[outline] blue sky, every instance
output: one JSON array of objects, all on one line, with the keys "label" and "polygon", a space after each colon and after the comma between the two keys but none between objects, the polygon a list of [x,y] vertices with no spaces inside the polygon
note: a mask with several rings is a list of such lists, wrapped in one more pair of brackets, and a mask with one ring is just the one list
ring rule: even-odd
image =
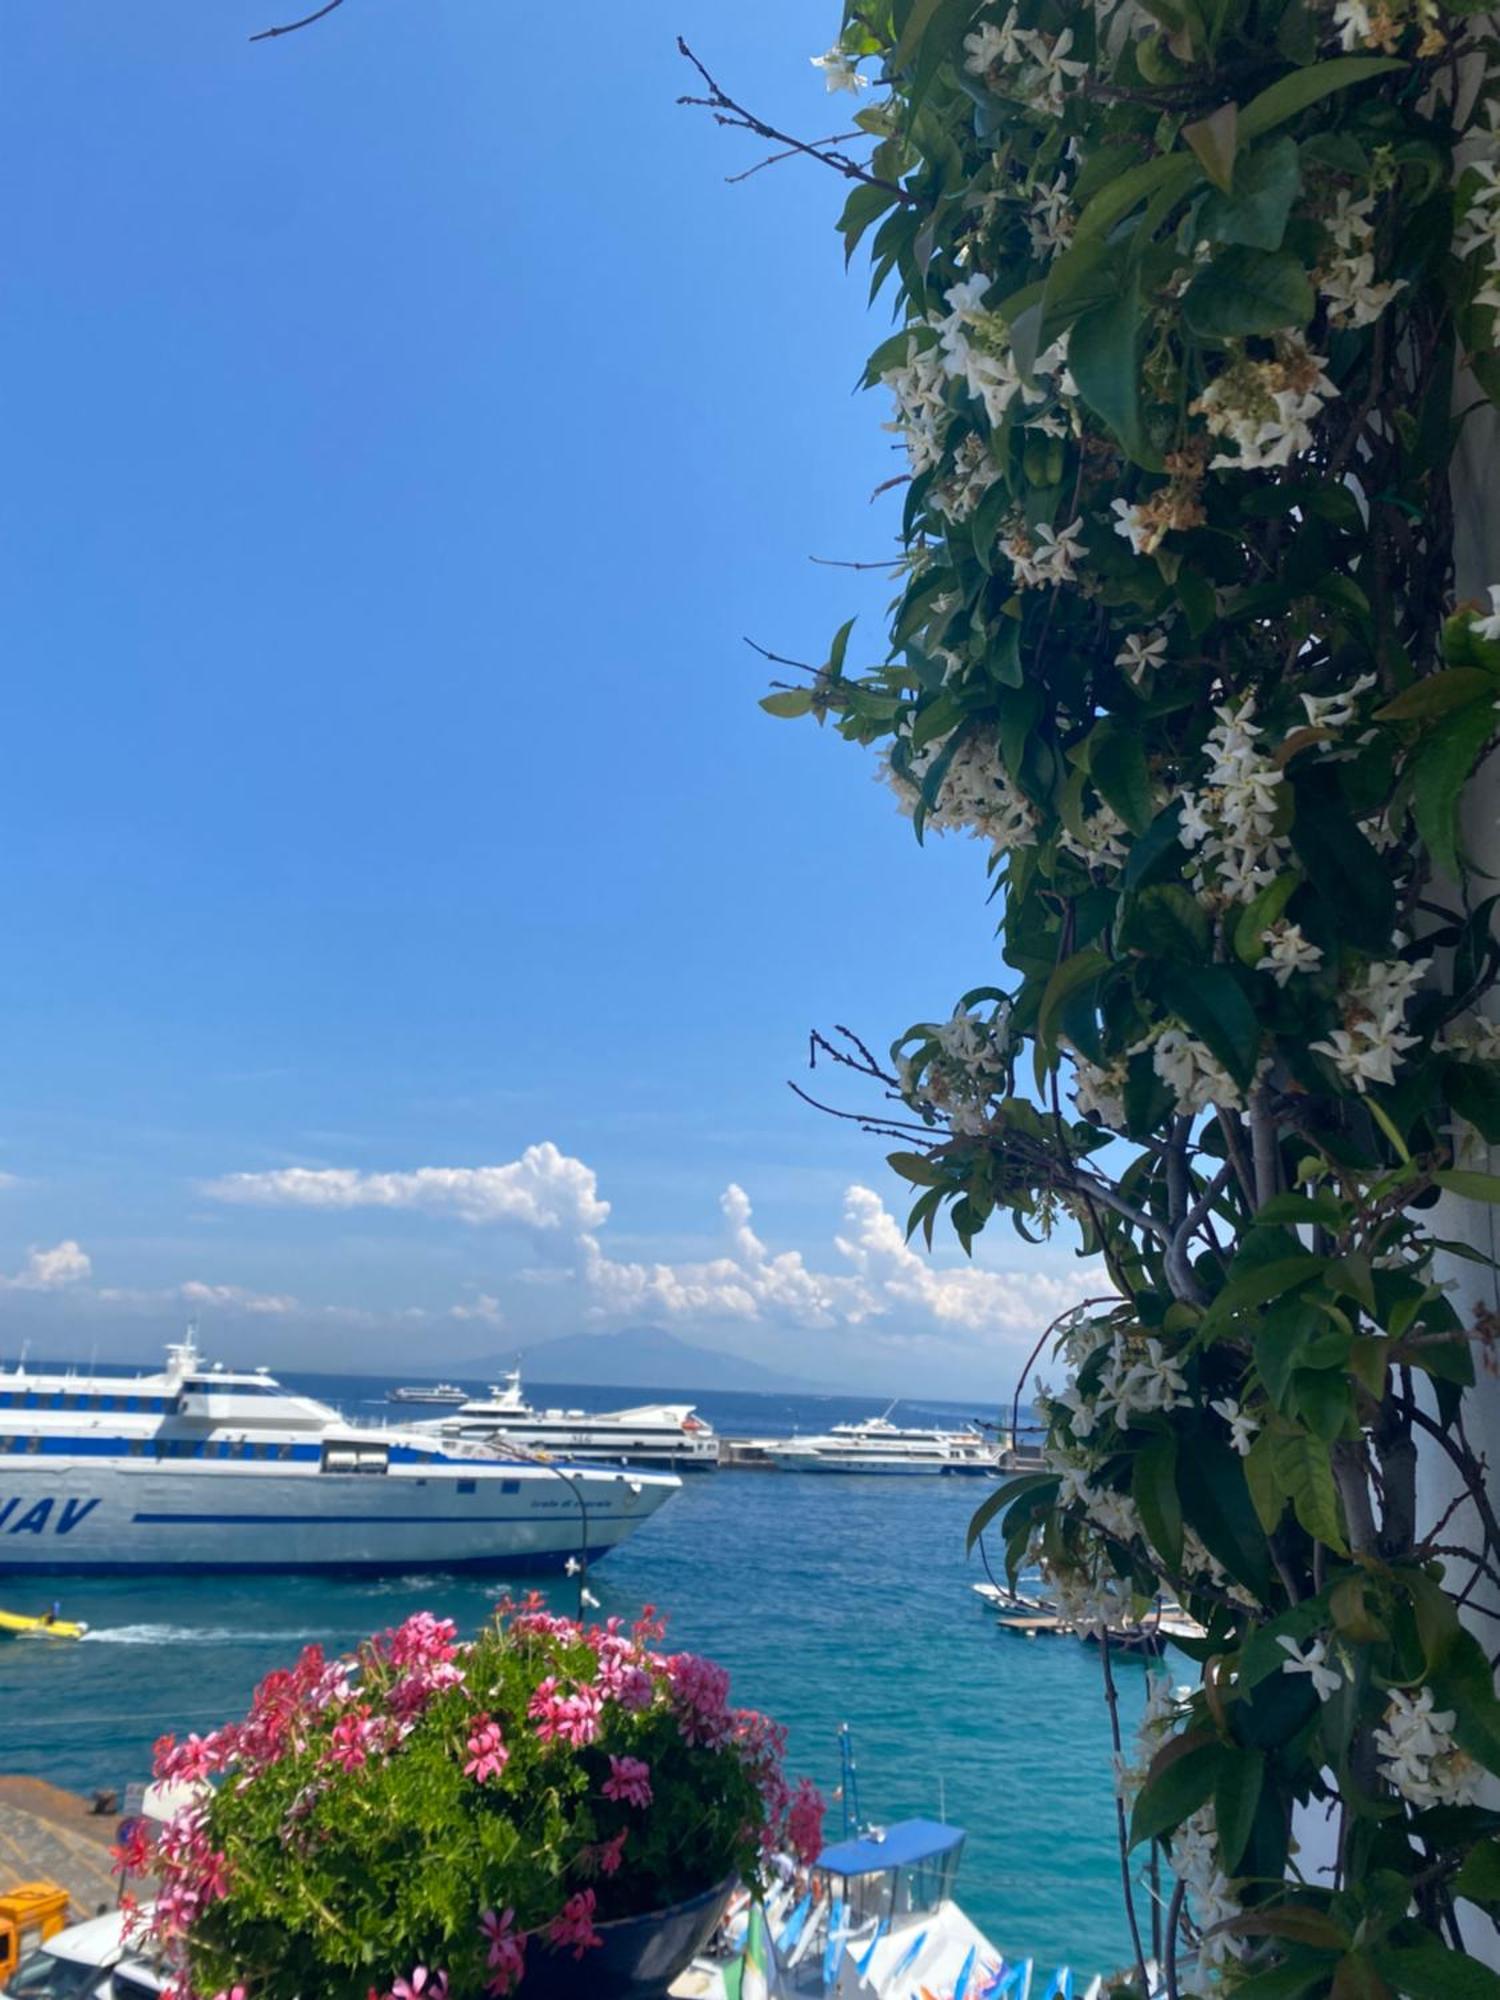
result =
[{"label": "blue sky", "polygon": [[1075,1287],[1072,1259],[997,1235],[969,1275],[953,1253],[914,1268],[888,1223],[903,1205],[877,1144],[800,1108],[786,1090],[811,1023],[848,1019],[880,1043],[995,970],[980,852],[948,841],[920,851],[861,753],[756,709],[764,672],[741,638],[814,658],[853,609],[874,643],[884,585],[807,559],[882,555],[892,518],[869,494],[894,468],[880,404],[850,391],[885,322],[842,269],[834,177],[797,163],[726,185],[759,151],[673,100],[693,83],[673,45],[680,30],[740,97],[800,132],[828,132],[839,113],[807,59],[830,39],[837,9],[654,0],[569,14],[484,0],[356,0],[307,33],[251,47],[276,2],[28,0],[0,18],[3,430],[0,1012],[0,1344],[148,1354],[191,1307],[219,1352],[353,1367],[505,1350],[551,1333],[655,1321],[688,1338],[859,1383],[1004,1390],[1011,1361]]}]

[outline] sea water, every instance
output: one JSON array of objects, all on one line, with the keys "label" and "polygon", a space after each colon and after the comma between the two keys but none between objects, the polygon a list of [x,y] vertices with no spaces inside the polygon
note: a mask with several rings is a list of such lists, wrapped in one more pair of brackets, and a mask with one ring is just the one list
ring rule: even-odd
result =
[{"label": "sea water", "polygon": [[[669,1616],[669,1643],[713,1656],[731,1670],[735,1702],[760,1708],[789,1726],[792,1770],[809,1774],[831,1800],[828,1834],[841,1833],[839,1725],[850,1725],[863,1820],[940,1815],[968,1830],[958,1899],[1000,1951],[1089,1974],[1125,1963],[1130,1950],[1122,1913],[1107,1713],[1098,1650],[1067,1638],[1026,1639],[1003,1630],[971,1587],[986,1572],[964,1553],[967,1520],[989,1486],[984,1480],[724,1472],[687,1476],[681,1494],[588,1576],[602,1616],[632,1617],[648,1602]],[[60,1591],[64,1616],[89,1622],[85,1642],[0,1645],[0,1770],[32,1774],[81,1791],[126,1785],[147,1775],[153,1739],[168,1731],[205,1730],[243,1711],[256,1680],[313,1640],[338,1651],[424,1607],[473,1629],[485,1619],[504,1580],[420,1575],[379,1578],[149,1577],[27,1580],[0,1576],[0,1606],[38,1612]],[[870,1400],[683,1393],[722,1433],[768,1435],[813,1431],[878,1410]],[[384,1410],[385,1383],[345,1377],[286,1377],[365,1420]],[[531,1401],[603,1408],[642,1399],[637,1393],[536,1386]],[[1141,1663],[1115,1659],[1124,1729],[1132,1735],[1145,1690]],[[952,1424],[970,1412],[906,1403],[901,1422]],[[575,1611],[578,1585],[562,1577],[542,1586],[556,1609]]]}]

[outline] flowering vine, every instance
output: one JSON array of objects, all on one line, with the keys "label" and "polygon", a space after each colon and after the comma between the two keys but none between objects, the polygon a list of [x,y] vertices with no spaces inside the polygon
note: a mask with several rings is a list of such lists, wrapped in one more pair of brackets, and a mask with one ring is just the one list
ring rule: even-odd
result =
[{"label": "flowering vine", "polygon": [[[1126,1842],[1176,1871],[1177,1892],[1153,1906],[1154,1954],[1133,1911],[1140,1985],[1155,1954],[1169,1991],[1233,1989],[1257,2000],[1500,1993],[1465,1943],[1500,1909],[1500,1816],[1478,1803],[1481,1772],[1500,1773],[1500,1716],[1487,1649],[1462,1612],[1500,1582],[1500,1519],[1463,1411],[1493,1327],[1461,1317],[1438,1270],[1440,1197],[1500,1201],[1486,1149],[1500,1138],[1494,894],[1465,849],[1458,802],[1500,722],[1500,584],[1484,605],[1455,601],[1450,466],[1467,408],[1500,393],[1500,46],[1486,17],[1444,0],[853,0],[819,70],[871,147],[838,223],[848,257],[863,243],[897,322],[864,375],[888,399],[902,509],[888,641],[858,668],[845,625],[822,666],[762,702],[871,748],[918,837],[961,833],[980,845],[1000,912],[998,961],[956,1008],[900,1037],[887,1063],[843,1029],[812,1048],[885,1092],[869,1124],[901,1142],[890,1163],[914,1187],[913,1230],[947,1215],[965,1248],[999,1210],[1032,1239],[1069,1223],[1112,1289],[1055,1328],[1062,1385],[1040,1397],[1048,1464],[985,1502],[1013,1570],[1040,1560],[1066,1613],[1102,1627],[1170,1591],[1203,1622],[1200,1687],[1153,1699],[1142,1757],[1121,1776]],[[1337,1851],[1325,1873],[1303,1872],[1295,1832],[1303,1811],[1334,1812]],[[1459,1496],[1444,1514],[1420,1504],[1416,1444],[1449,1461]]]}]

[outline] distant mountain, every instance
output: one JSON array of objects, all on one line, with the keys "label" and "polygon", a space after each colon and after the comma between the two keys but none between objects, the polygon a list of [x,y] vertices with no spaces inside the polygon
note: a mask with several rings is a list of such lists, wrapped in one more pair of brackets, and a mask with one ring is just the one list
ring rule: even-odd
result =
[{"label": "distant mountain", "polygon": [[560,1336],[525,1347],[456,1359],[449,1365],[466,1378],[491,1376],[519,1364],[525,1377],[553,1383],[649,1390],[674,1389],[795,1393],[816,1392],[828,1385],[783,1373],[739,1357],[691,1344],[656,1326],[638,1326],[611,1333]]}]

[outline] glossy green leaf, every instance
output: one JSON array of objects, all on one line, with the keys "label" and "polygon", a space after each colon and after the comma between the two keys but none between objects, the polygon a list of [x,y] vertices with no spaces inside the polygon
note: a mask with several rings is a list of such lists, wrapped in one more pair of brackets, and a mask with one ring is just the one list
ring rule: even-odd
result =
[{"label": "glossy green leaf", "polygon": [[1376,1968],[1406,2000],[1500,2000],[1500,1975],[1470,1955],[1448,1948],[1435,1938],[1423,1944],[1377,1949],[1372,1955]]},{"label": "glossy green leaf", "polygon": [[1180,1567],[1183,1545],[1183,1519],[1176,1483],[1177,1441],[1172,1434],[1155,1437],[1136,1454],[1132,1475],[1132,1495],[1150,1542],[1172,1572]]},{"label": "glossy green leaf", "polygon": [[1215,1784],[1215,1818],[1224,1872],[1231,1877],[1237,1874],[1249,1843],[1265,1779],[1266,1761],[1264,1752],[1257,1749],[1226,1749]]},{"label": "glossy green leaf", "polygon": [[1270,1457],[1278,1485],[1287,1496],[1301,1526],[1312,1538],[1339,1553],[1348,1553],[1328,1446],[1317,1438],[1299,1431],[1280,1434],[1273,1439]]},{"label": "glossy green leaf", "polygon": [[1236,156],[1238,148],[1238,106],[1231,101],[1204,117],[1182,127],[1180,136],[1195,154],[1213,186],[1227,194],[1233,186]]},{"label": "glossy green leaf", "polygon": [[1132,261],[1122,287],[1108,305],[1083,314],[1073,326],[1068,347],[1068,365],[1082,399],[1110,429],[1133,462],[1153,471],[1161,468],[1161,458],[1152,449],[1142,427],[1140,392],[1141,345],[1144,326],[1138,266]]},{"label": "glossy green leaf", "polygon": [[1445,1191],[1473,1201],[1489,1204],[1500,1204],[1500,1175],[1461,1169],[1438,1171],[1433,1178]]},{"label": "glossy green leaf", "polygon": [[1260,1045],[1260,1025],[1237,979],[1225,966],[1205,965],[1190,974],[1171,967],[1161,970],[1157,983],[1163,1001],[1193,1034],[1206,1045],[1235,1080],[1247,1085],[1254,1072]]},{"label": "glossy green leaf", "polygon": [[1496,676],[1476,667],[1454,667],[1421,678],[1376,712],[1376,721],[1427,720],[1484,700],[1493,701],[1500,690],[1500,682]]},{"label": "glossy green leaf", "polygon": [[803,688],[774,692],[760,699],[759,706],[768,713],[776,717],[789,719],[804,716],[810,712],[812,704],[811,690]]},{"label": "glossy green leaf", "polygon": [[1451,876],[1459,874],[1458,813],[1464,784],[1500,722],[1492,702],[1486,701],[1475,707],[1460,710],[1440,722],[1415,757],[1412,767],[1412,803],[1417,825],[1439,865]]},{"label": "glossy green leaf", "polygon": [[1281,137],[1262,147],[1240,154],[1231,186],[1225,192],[1208,195],[1199,212],[1198,227],[1206,240],[1272,251],[1281,248],[1290,211],[1301,184],[1298,146],[1290,137]]},{"label": "glossy green leaf", "polygon": [[1212,1740],[1196,1744],[1162,1768],[1154,1764],[1153,1774],[1135,1802],[1130,1821],[1129,1844],[1132,1848],[1145,1840],[1154,1839],[1173,1830],[1206,1803],[1213,1793],[1225,1752],[1220,1744]]},{"label": "glossy green leaf", "polygon": [[1298,259],[1282,251],[1269,252],[1232,243],[1192,280],[1181,306],[1186,324],[1203,339],[1224,340],[1272,332],[1307,323],[1316,307],[1316,296],[1306,270]]},{"label": "glossy green leaf", "polygon": [[1293,71],[1255,97],[1241,112],[1239,123],[1241,142],[1246,143],[1277,127],[1328,96],[1407,66],[1397,59],[1349,56],[1336,58]]}]

